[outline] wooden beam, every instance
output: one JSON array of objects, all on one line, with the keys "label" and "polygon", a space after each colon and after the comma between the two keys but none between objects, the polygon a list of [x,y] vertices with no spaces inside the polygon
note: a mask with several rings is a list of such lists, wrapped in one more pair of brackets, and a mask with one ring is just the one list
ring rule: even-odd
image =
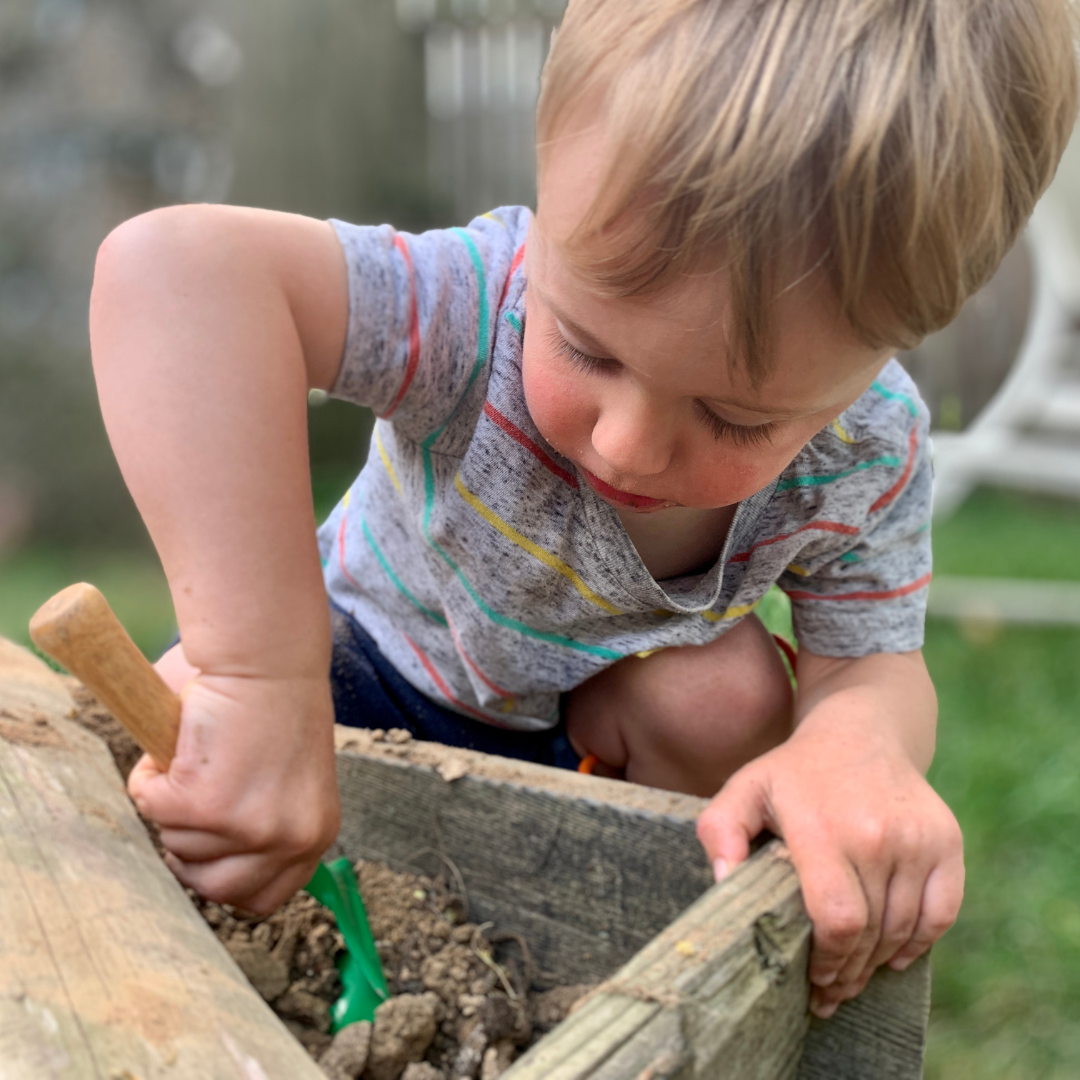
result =
[{"label": "wooden beam", "polygon": [[318,1080],[323,1075],[240,972],[156,853],[103,743],[70,721],[74,705],[62,680],[29,653],[0,638],[0,1077],[30,1080]]},{"label": "wooden beam", "polygon": [[782,846],[776,840],[708,892],[609,981],[580,1009],[503,1075],[506,1080],[592,1080],[728,1077],[740,1080],[777,1080],[795,1077],[807,1024],[808,983],[805,975],[810,933],[796,878]]}]

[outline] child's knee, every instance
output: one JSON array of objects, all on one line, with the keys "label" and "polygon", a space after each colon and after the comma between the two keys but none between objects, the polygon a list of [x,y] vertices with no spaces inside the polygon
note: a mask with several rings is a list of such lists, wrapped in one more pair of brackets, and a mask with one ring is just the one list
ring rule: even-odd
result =
[{"label": "child's knee", "polygon": [[698,772],[721,779],[745,762],[785,740],[791,732],[793,696],[786,668],[770,635],[756,618],[750,616],[719,639],[705,645],[669,648],[644,659],[630,658],[610,667],[574,691],[567,712],[569,734],[575,745],[620,768],[636,761],[635,774],[651,777],[653,763],[667,762],[662,768],[667,786],[667,772]]},{"label": "child's knee", "polygon": [[[710,666],[715,665],[715,678],[723,684],[723,692],[711,701],[713,709],[720,705],[731,720],[740,719],[749,726],[782,724],[790,730],[794,699],[793,690],[787,670],[775,641],[757,617],[751,614],[724,637],[706,647],[714,650],[709,659]],[[711,700],[707,699],[699,703],[701,707],[708,708]]]}]

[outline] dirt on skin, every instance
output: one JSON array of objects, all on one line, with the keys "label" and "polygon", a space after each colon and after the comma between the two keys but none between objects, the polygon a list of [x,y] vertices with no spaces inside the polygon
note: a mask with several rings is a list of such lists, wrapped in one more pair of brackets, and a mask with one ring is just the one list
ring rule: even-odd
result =
[{"label": "dirt on skin", "polygon": [[[544,986],[523,938],[467,922],[463,899],[443,877],[396,871],[378,862],[355,863],[360,889],[393,998],[378,1008],[374,1025],[355,1024],[330,1037],[330,1007],[342,991],[335,961],[345,947],[332,913],[302,891],[270,916],[258,919],[246,918],[232,908],[191,896],[202,915],[256,989],[332,1080],[495,1080],[530,1045],[564,1018],[591,986]],[[77,721],[105,741],[125,779],[141,754],[124,728],[74,679],[69,685],[78,705]]]}]

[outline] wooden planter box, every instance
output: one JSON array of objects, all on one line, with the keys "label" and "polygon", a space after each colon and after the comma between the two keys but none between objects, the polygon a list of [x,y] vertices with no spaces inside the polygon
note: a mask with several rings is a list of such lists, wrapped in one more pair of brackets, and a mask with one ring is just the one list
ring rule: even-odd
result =
[{"label": "wooden planter box", "polygon": [[[469,917],[526,936],[538,966],[569,981],[606,980],[587,1002],[502,1075],[508,1080],[893,1080],[920,1078],[929,998],[929,965],[924,959],[901,974],[881,970],[863,995],[826,1022],[808,1020],[806,965],[810,930],[794,873],[781,843],[772,841],[720,885],[713,885],[693,828],[703,800],[422,743],[375,743],[366,732],[338,729],[338,762],[345,821],[334,854],[382,859],[393,866],[434,870],[441,857],[454,863],[468,892]],[[64,682],[27,652],[0,639],[0,1077],[27,1080],[315,1080],[323,1075],[247,982],[156,855],[102,743],[68,720],[73,706]]]}]

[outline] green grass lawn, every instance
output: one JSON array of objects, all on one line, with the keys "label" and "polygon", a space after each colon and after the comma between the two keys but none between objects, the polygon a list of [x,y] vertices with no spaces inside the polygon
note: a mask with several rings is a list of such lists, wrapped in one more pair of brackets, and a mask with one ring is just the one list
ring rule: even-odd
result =
[{"label": "green grass lawn", "polygon": [[[925,653],[942,702],[939,744],[930,778],[957,815],[965,832],[968,870],[967,893],[960,921],[935,949],[934,1001],[927,1066],[927,1080],[1073,1080],[1080,1075],[1080,630],[1006,628],[997,635],[971,635],[952,623],[930,622]],[[935,527],[936,570],[943,573],[1080,580],[1080,505],[1000,492],[977,492],[952,519]],[[26,552],[0,563],[0,634],[25,642],[26,621],[44,599],[72,581],[86,579],[100,585],[142,649],[153,655],[170,639],[174,624],[165,581],[151,555]],[[328,510],[344,481],[330,476],[319,481],[320,514]]]},{"label": "green grass lawn", "polygon": [[75,582],[88,581],[100,588],[124,625],[142,650],[154,659],[167,646],[175,634],[175,620],[166,580],[153,553],[144,550],[121,554],[58,548],[54,549],[28,549],[0,561],[0,634],[23,644],[29,644],[27,626],[30,618],[40,605],[54,593]]},{"label": "green grass lawn", "polygon": [[[933,1003],[926,1080],[1073,1080],[1080,1075],[1080,629],[1007,628],[997,635],[971,634],[951,622],[929,622],[925,654],[941,700],[938,751],[929,777],[958,817],[964,832],[968,875],[965,902],[957,924],[935,949]],[[1080,505],[1014,493],[980,490],[950,519],[934,528],[935,570],[939,573],[1080,580]]]},{"label": "green grass lawn", "polygon": [[935,949],[933,1004],[927,1080],[1073,1080],[1080,1075],[1080,630],[1007,629],[990,645],[971,645],[954,624],[930,622],[925,653],[939,693],[941,714],[937,756],[929,776],[956,814],[964,831],[968,875],[965,901],[957,924]]}]

